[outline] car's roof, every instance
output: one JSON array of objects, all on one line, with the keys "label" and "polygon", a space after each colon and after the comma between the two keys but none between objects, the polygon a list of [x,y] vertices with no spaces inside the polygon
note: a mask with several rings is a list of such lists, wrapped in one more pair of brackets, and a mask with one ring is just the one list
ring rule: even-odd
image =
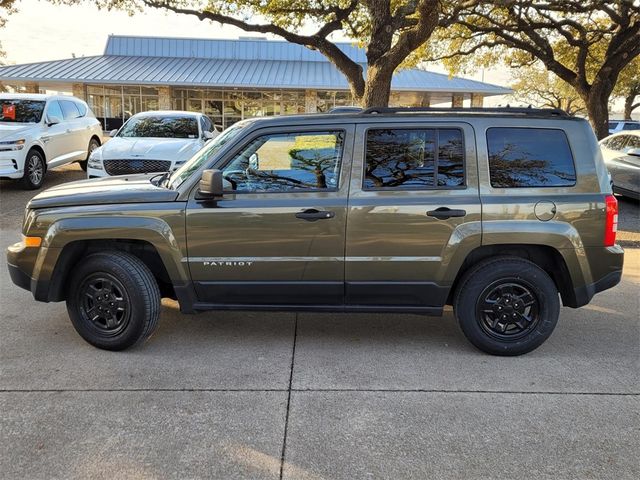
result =
[{"label": "car's roof", "polygon": [[82,102],[84,101],[74,96],[67,95],[49,94],[23,93],[1,93],[0,98],[5,99],[12,99],[38,100],[45,101],[51,99],[63,99],[74,100]]},{"label": "car's roof", "polygon": [[174,116],[195,117],[203,115],[199,112],[194,112],[174,110],[157,110],[155,111],[148,111],[136,113],[134,116],[136,117],[149,116]]}]

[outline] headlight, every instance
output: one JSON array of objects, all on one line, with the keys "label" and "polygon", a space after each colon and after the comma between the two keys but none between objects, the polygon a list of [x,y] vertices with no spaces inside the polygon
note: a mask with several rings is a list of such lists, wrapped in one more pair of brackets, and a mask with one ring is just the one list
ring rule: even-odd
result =
[{"label": "headlight", "polygon": [[100,157],[100,153],[96,150],[93,151],[95,152],[92,152],[88,161],[88,166],[89,168],[102,170],[103,166]]},{"label": "headlight", "polygon": [[18,140],[4,141],[0,141],[0,151],[14,151],[24,149],[25,139],[20,139]]}]

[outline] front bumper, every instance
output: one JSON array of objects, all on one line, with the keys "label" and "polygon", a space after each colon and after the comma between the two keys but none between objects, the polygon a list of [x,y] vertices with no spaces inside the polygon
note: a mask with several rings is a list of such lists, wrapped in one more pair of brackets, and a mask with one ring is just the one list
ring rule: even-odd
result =
[{"label": "front bumper", "polygon": [[19,287],[26,290],[31,291],[31,277],[17,266],[8,263],[8,268],[11,279],[14,284]]},{"label": "front bumper", "polygon": [[0,178],[10,178],[15,179],[22,178],[24,174],[23,172],[24,168],[24,160],[25,154],[23,150],[8,151],[0,152]]}]

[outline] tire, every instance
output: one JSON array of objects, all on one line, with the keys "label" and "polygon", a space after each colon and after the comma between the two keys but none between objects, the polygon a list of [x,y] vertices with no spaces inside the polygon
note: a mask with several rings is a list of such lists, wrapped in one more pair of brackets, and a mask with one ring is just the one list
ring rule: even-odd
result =
[{"label": "tire", "polygon": [[142,342],[151,336],[157,327],[160,313],[160,292],[156,281],[148,267],[138,258],[128,253],[119,251],[106,251],[92,254],[84,258],[72,273],[66,304],[72,324],[81,337],[97,348],[116,351],[123,350]]},{"label": "tire", "polygon": [[464,334],[471,343],[484,352],[495,355],[508,356],[522,355],[539,347],[552,333],[558,321],[560,304],[558,291],[554,282],[546,272],[532,262],[521,258],[505,256],[487,260],[470,269],[462,278],[454,296],[454,310],[460,326]]},{"label": "tire", "polygon": [[24,167],[24,175],[21,180],[21,184],[24,189],[29,190],[39,189],[43,185],[46,172],[46,163],[42,154],[37,149],[30,149],[26,156]]},{"label": "tire", "polygon": [[88,151],[86,159],[78,162],[83,171],[87,172],[89,157],[90,159],[91,154],[95,149],[100,147],[100,142],[95,138],[91,138],[91,139],[88,146]]}]

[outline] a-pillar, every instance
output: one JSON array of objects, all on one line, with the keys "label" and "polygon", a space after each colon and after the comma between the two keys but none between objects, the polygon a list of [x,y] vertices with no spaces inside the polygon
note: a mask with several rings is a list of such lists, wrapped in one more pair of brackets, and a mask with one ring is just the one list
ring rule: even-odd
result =
[{"label": "a-pillar", "polygon": [[483,107],[483,100],[484,96],[480,94],[473,93],[471,96],[471,107],[475,108],[479,108]]},{"label": "a-pillar", "polygon": [[305,90],[305,113],[317,113],[317,106],[318,102],[317,93],[315,90]]},{"label": "a-pillar", "polygon": [[158,87],[158,110],[171,110],[171,88],[167,86]]},{"label": "a-pillar", "polygon": [[453,94],[452,97],[452,104],[451,104],[453,108],[462,108],[463,106],[464,96],[460,94]]}]

